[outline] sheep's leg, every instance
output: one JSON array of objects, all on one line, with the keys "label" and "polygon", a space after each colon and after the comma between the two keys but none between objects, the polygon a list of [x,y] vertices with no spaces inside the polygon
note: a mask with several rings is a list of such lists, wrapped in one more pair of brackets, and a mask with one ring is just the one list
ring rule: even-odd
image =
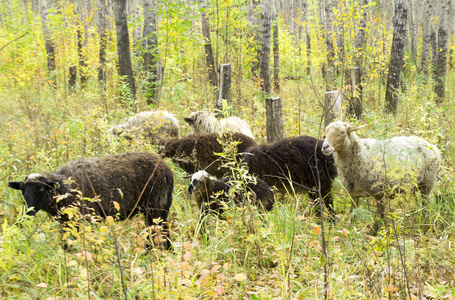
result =
[{"label": "sheep's leg", "polygon": [[373,233],[376,234],[379,230],[381,226],[381,222],[383,224],[385,224],[386,220],[385,211],[385,199],[386,198],[382,197],[378,199],[376,199],[377,203],[377,216],[375,219],[373,227]]}]

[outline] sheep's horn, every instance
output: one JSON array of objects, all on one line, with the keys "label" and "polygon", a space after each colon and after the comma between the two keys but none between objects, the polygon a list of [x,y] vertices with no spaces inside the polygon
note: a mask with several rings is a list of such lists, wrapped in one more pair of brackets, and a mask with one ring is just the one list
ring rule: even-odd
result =
[{"label": "sheep's horn", "polygon": [[355,126],[351,126],[348,130],[348,132],[353,132],[358,130],[366,126],[367,126],[367,124],[365,125]]}]

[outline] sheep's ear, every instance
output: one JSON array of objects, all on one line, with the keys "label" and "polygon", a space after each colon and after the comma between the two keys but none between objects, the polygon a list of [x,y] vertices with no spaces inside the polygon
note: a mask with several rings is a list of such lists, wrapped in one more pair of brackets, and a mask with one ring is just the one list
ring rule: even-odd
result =
[{"label": "sheep's ear", "polygon": [[44,181],[44,183],[49,187],[55,189],[59,189],[60,187],[60,186],[59,182],[48,180]]},{"label": "sheep's ear", "polygon": [[23,182],[9,182],[8,185],[8,187],[18,190],[21,190],[21,184],[22,186]]},{"label": "sheep's ear", "polygon": [[190,124],[190,125],[194,123],[194,120],[191,118],[185,117],[184,120],[185,121]]},{"label": "sheep's ear", "polygon": [[348,128],[348,133],[357,131],[358,130],[368,125],[362,125],[360,126],[352,126]]}]

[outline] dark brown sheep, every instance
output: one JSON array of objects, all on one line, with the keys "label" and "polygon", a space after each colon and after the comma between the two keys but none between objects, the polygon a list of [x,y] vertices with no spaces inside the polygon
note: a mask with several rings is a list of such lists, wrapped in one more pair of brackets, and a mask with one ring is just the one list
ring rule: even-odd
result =
[{"label": "dark brown sheep", "polygon": [[[172,201],[172,194],[174,182],[173,174],[169,167],[155,154],[139,152],[129,152],[98,158],[79,159],[68,163],[55,172],[29,175],[23,182],[9,182],[8,186],[22,192],[28,207],[34,207],[27,213],[34,216],[39,210],[43,210],[53,217],[59,217],[60,222],[65,222],[69,219],[59,215],[64,208],[77,203],[80,198],[75,190],[80,191],[84,198],[96,199],[92,201],[80,201],[80,209],[82,214],[93,213],[102,217],[119,215],[121,220],[139,212],[145,213],[147,227],[153,225],[155,219],[162,219],[163,235],[167,237],[164,246],[167,250],[169,247],[167,218]],[[68,195],[57,202],[55,196]],[[119,204],[119,212],[114,205],[114,201]]]},{"label": "dark brown sheep", "polygon": [[[222,157],[214,153],[223,153],[226,150],[222,144],[232,142],[237,142],[236,150],[239,155],[247,148],[256,145],[255,141],[249,137],[240,133],[225,132],[223,133],[214,133],[199,135],[192,135],[182,138],[170,138],[160,142],[161,147],[160,151],[165,157],[172,158],[173,162],[180,166],[187,174],[192,174],[199,170],[203,169],[214,176],[221,178],[230,170],[221,166],[227,161]],[[221,145],[219,139],[222,141]]]},{"label": "dark brown sheep", "polygon": [[317,139],[309,136],[297,136],[283,139],[271,144],[264,144],[247,148],[243,157],[248,167],[249,172],[262,179],[270,185],[276,187],[282,192],[289,190],[291,181],[296,192],[305,192],[312,191],[313,199],[318,195],[313,191],[320,186],[322,195],[324,202],[330,213],[333,213],[333,200],[331,194],[331,187],[332,181],[337,175],[337,171],[332,156],[325,156],[321,150],[323,141]]},{"label": "dark brown sheep", "polygon": [[[188,194],[194,194],[199,207],[200,207],[204,213],[207,209],[221,214],[223,205],[219,202],[223,201],[226,202],[230,200],[229,191],[232,185],[232,178],[226,177],[219,180],[211,176],[206,171],[202,170],[192,175],[191,182],[188,188]],[[258,178],[257,178],[255,183],[250,181],[247,185],[248,190],[252,192],[254,198],[252,203],[269,212],[273,207],[274,203],[274,194],[269,185],[264,181]],[[245,196],[237,191],[232,197],[237,204],[241,204]]]}]

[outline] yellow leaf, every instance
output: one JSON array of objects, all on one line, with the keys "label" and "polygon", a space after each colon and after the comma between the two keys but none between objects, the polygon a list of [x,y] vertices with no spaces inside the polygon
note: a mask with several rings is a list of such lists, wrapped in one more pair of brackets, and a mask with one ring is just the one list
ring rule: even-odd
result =
[{"label": "yellow leaf", "polygon": [[106,218],[106,222],[110,225],[112,225],[114,221],[114,218],[111,216],[107,216]]},{"label": "yellow leaf", "polygon": [[312,248],[314,246],[315,242],[314,241],[310,241],[309,246],[309,248]]},{"label": "yellow leaf", "polygon": [[183,260],[188,261],[189,261],[191,257],[191,253],[188,252],[183,255]]},{"label": "yellow leaf", "polygon": [[234,276],[234,280],[240,282],[246,280],[247,276],[243,273],[239,273],[241,274],[238,274]]},{"label": "yellow leaf", "polygon": [[185,270],[189,268],[189,263],[185,261],[183,263],[182,261],[180,265],[182,270]]},{"label": "yellow leaf", "polygon": [[398,288],[396,286],[392,285],[388,285],[386,289],[386,291],[391,292],[396,291]]},{"label": "yellow leaf", "polygon": [[320,233],[321,229],[319,226],[316,226],[313,230],[313,234],[316,235]]},{"label": "yellow leaf", "polygon": [[107,226],[101,226],[100,228],[100,232],[103,233],[105,233],[107,230]]},{"label": "yellow leaf", "polygon": [[42,288],[46,288],[47,286],[47,284],[45,283],[40,283],[35,286]]},{"label": "yellow leaf", "polygon": [[120,206],[118,202],[114,201],[113,202],[114,206],[117,211],[121,210],[120,209]]}]

